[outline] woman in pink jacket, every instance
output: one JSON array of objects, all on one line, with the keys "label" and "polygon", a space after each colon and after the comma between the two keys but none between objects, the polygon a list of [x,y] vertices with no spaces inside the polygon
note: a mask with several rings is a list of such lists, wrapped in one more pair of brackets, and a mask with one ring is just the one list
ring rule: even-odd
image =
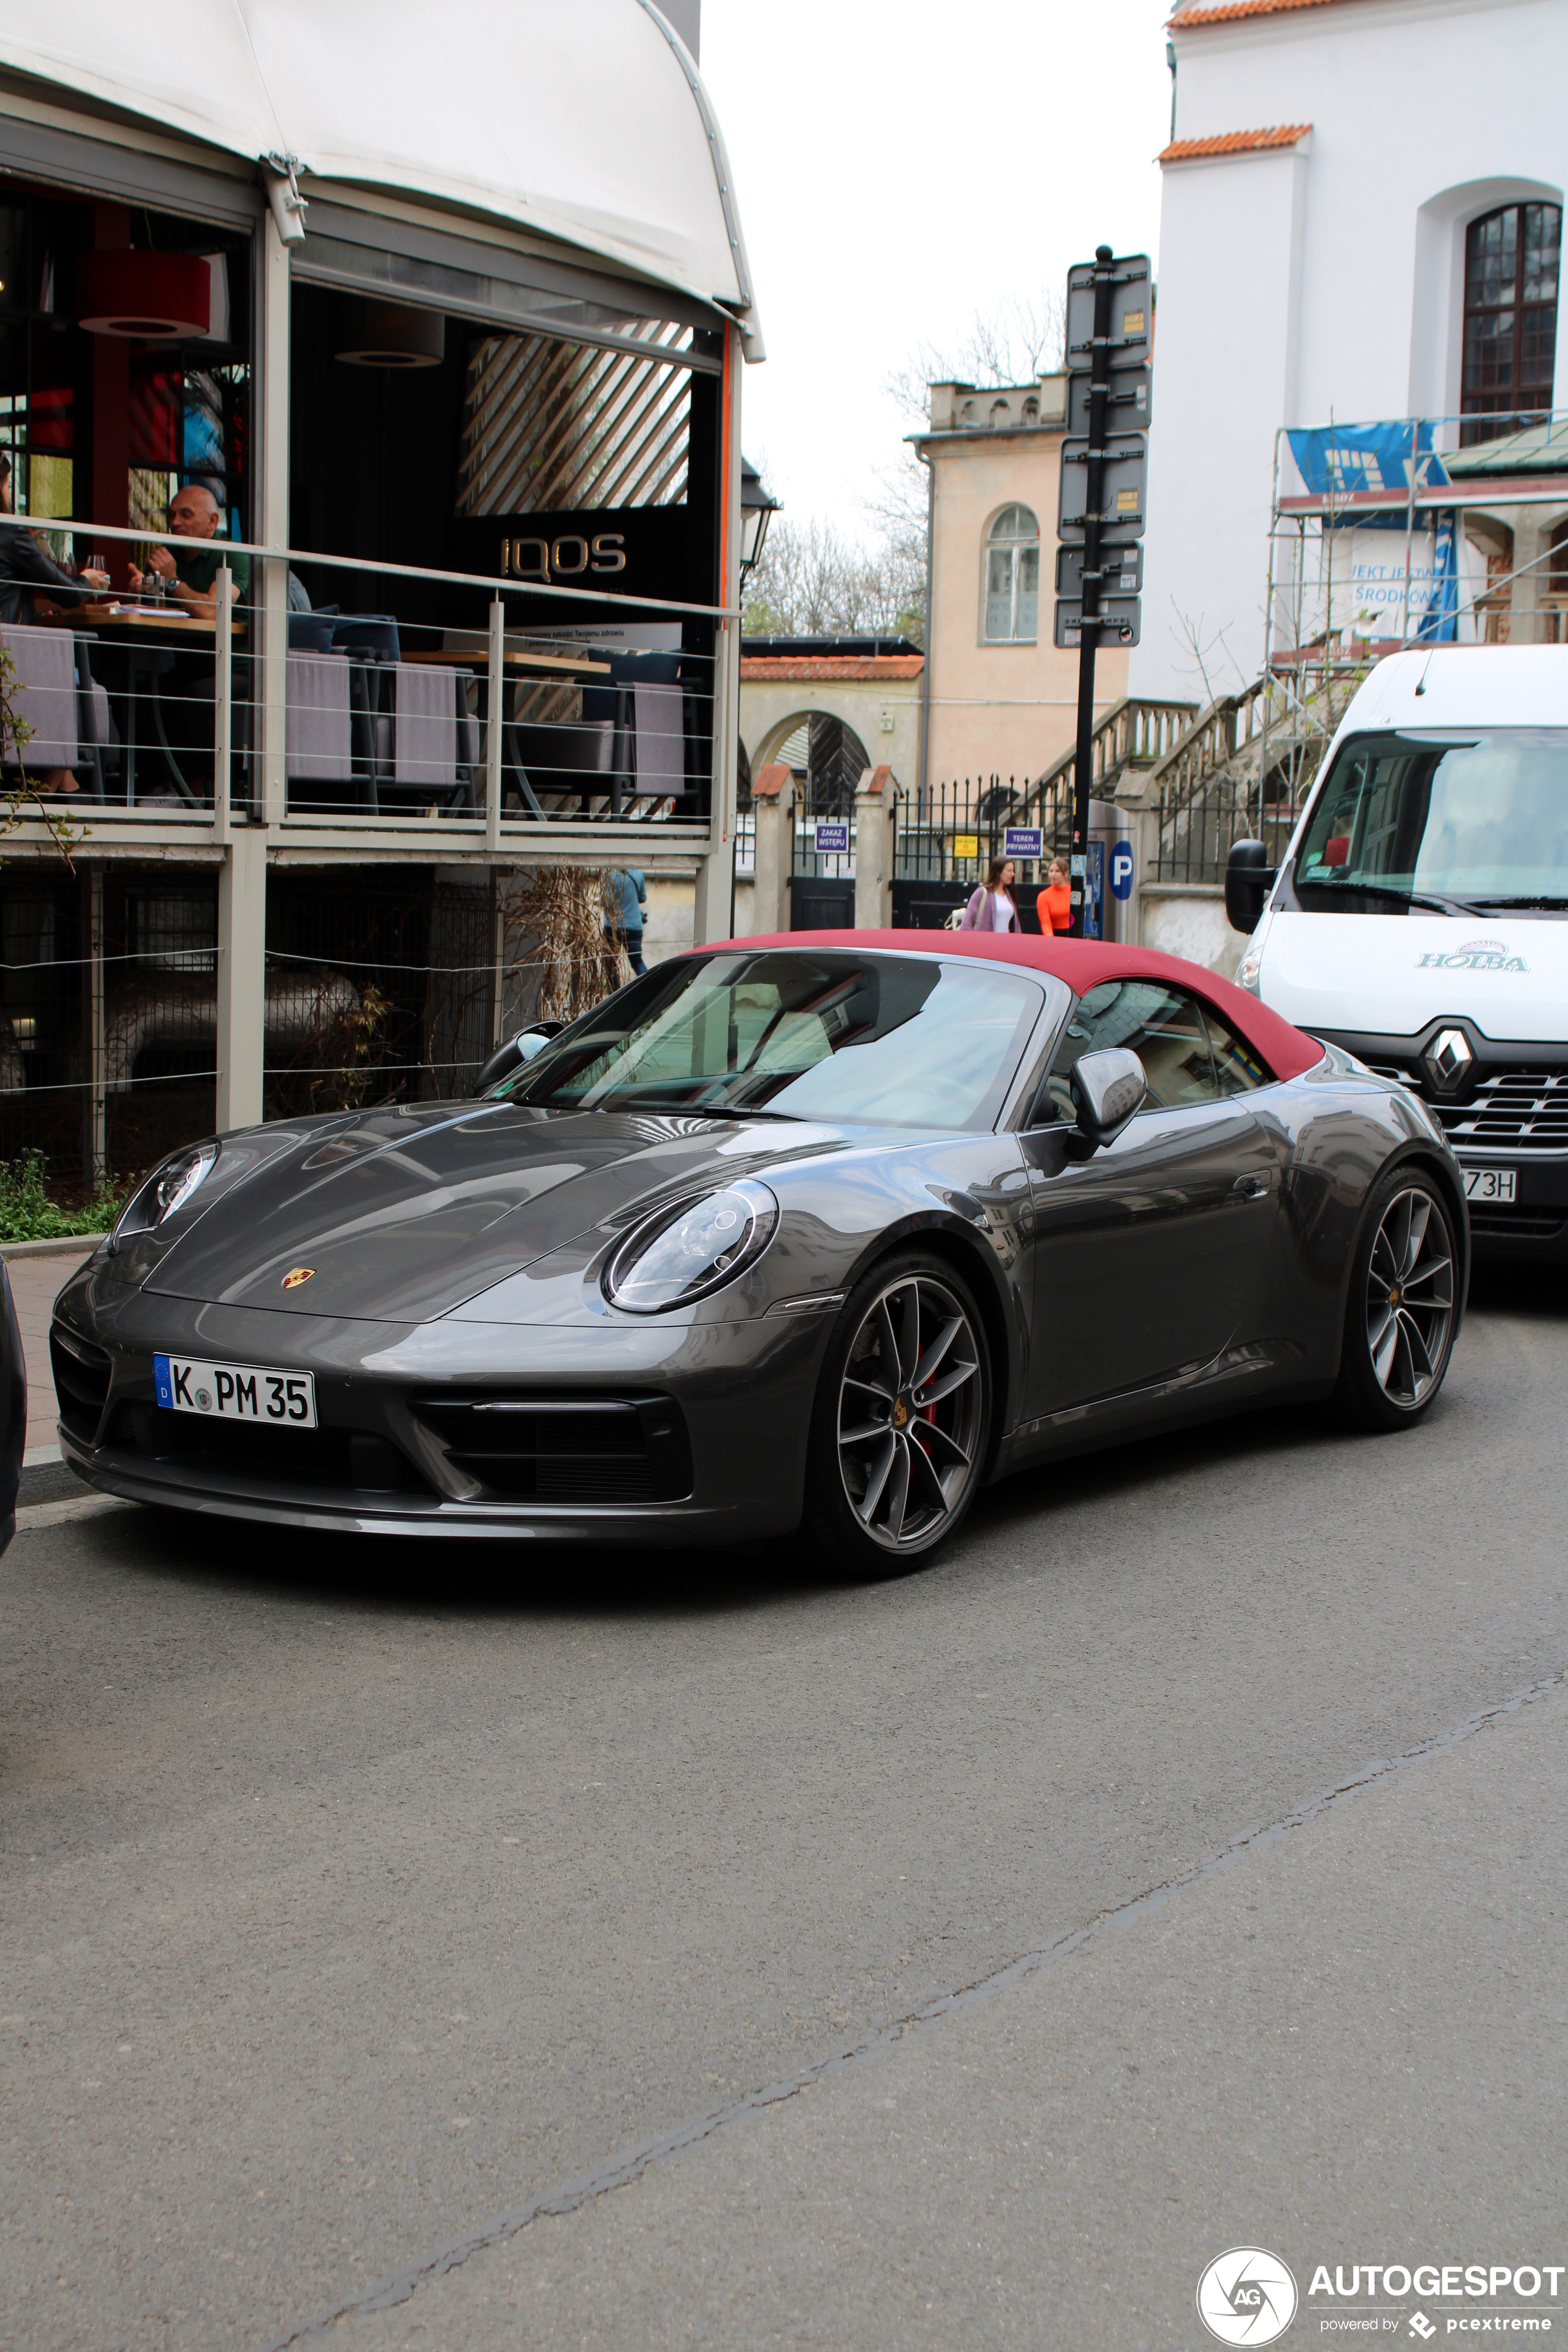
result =
[{"label": "woman in pink jacket", "polygon": [[989,866],[985,884],[975,889],[965,909],[961,929],[1013,932],[1022,929],[1013,889],[1014,867],[1012,860],[993,856]]}]

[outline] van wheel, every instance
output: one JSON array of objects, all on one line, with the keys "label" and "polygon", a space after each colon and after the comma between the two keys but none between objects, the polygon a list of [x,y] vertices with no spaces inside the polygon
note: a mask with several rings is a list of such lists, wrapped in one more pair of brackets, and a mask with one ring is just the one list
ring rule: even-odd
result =
[{"label": "van wheel", "polygon": [[1439,1392],[1449,1362],[1455,1321],[1456,1247],[1451,1213],[1436,1181],[1415,1170],[1397,1169],[1376,1186],[1352,1261],[1336,1405],[1354,1426],[1383,1432],[1412,1426],[1423,1417]]},{"label": "van wheel", "polygon": [[991,1410],[991,1370],[979,1315],[967,1286],[942,1260],[913,1252],[884,1263],[858,1284],[839,1317],[821,1372],[808,1444],[805,1531],[835,1569],[855,1575],[884,1574],[923,1562],[958,1528],[973,1500],[985,1456]]}]

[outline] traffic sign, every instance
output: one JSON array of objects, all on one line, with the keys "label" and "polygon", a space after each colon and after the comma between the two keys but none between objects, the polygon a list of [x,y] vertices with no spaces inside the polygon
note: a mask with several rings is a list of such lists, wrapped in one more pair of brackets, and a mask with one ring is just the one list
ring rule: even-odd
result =
[{"label": "traffic sign", "polygon": [[[1148,255],[1115,257],[1109,265],[1113,275],[1106,345],[1112,369],[1131,362],[1146,360],[1151,353],[1152,327],[1152,269]],[[1068,272],[1064,355],[1069,371],[1089,371],[1095,345],[1096,263],[1090,262],[1074,266]]]},{"label": "traffic sign", "polygon": [[1131,895],[1134,868],[1134,860],[1131,843],[1124,839],[1115,844],[1111,852],[1110,864],[1110,886],[1114,898],[1125,901]]},{"label": "traffic sign", "polygon": [[1010,826],[1004,828],[1003,855],[1011,859],[1038,861],[1042,854],[1043,835],[1042,828]]},{"label": "traffic sign", "polygon": [[[1100,592],[1103,596],[1132,596],[1140,593],[1142,583],[1142,555],[1141,542],[1103,549],[1100,562]],[[1085,550],[1081,542],[1059,544],[1057,551],[1056,590],[1058,595],[1074,601],[1082,601]]]},{"label": "traffic sign", "polygon": [[817,854],[847,855],[849,848],[849,828],[847,822],[816,822],[814,827],[815,848]]},{"label": "traffic sign", "polygon": [[[1142,358],[1133,365],[1118,365],[1113,359],[1104,405],[1106,427],[1113,431],[1147,427],[1152,416],[1152,366]],[[1068,376],[1066,431],[1072,435],[1086,436],[1090,430],[1089,374],[1087,369]]]},{"label": "traffic sign", "polygon": [[[1148,442],[1142,434],[1110,434],[1100,446],[1104,461],[1099,468],[1102,479],[1098,516],[1101,545],[1119,544],[1142,537],[1144,529]],[[1062,441],[1058,536],[1065,540],[1082,540],[1087,531],[1090,444],[1080,437]]]},{"label": "traffic sign", "polygon": [[[1139,644],[1141,634],[1141,603],[1136,597],[1101,597],[1099,614],[1098,646],[1122,648]],[[1055,609],[1054,644],[1059,648],[1079,647],[1083,641],[1083,610],[1081,601],[1058,600]]]}]

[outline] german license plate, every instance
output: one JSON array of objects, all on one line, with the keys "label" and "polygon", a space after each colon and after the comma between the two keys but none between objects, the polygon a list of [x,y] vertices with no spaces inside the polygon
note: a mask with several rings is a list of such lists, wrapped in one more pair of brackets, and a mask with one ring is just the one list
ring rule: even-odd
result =
[{"label": "german license plate", "polygon": [[310,1373],[287,1373],[261,1367],[203,1361],[159,1354],[153,1358],[156,1400],[161,1408],[221,1419],[304,1429],[317,1427],[313,1377]]},{"label": "german license plate", "polygon": [[1517,1171],[1510,1169],[1471,1169],[1464,1171],[1466,1198],[1472,1201],[1513,1202],[1516,1198]]}]

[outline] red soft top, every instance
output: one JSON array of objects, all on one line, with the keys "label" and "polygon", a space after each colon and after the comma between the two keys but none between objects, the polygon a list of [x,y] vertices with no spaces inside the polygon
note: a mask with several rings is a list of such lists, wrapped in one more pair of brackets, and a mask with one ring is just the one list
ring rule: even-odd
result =
[{"label": "red soft top", "polygon": [[1158,979],[1180,985],[1197,996],[1255,1050],[1278,1079],[1289,1079],[1316,1066],[1323,1058],[1323,1046],[1234,984],[1184,959],[1137,947],[1028,934],[911,929],[824,930],[790,932],[712,942],[689,952],[706,953],[721,947],[732,949],[826,947],[947,956],[979,956],[1050,973],[1064,982],[1077,996],[1109,980]]}]

